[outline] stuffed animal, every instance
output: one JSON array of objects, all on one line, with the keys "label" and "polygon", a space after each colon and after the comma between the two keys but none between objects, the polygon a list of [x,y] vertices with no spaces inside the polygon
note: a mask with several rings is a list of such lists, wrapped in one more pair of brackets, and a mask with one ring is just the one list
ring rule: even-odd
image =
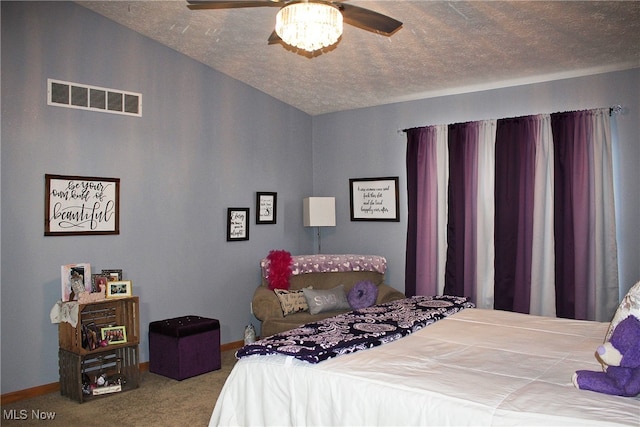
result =
[{"label": "stuffed animal", "polygon": [[619,323],[614,330],[609,341],[598,347],[597,356],[606,366],[604,372],[598,372],[583,370],[576,371],[573,377],[573,383],[578,389],[594,391],[607,394],[631,397],[640,394],[640,321],[637,317],[630,315]]}]

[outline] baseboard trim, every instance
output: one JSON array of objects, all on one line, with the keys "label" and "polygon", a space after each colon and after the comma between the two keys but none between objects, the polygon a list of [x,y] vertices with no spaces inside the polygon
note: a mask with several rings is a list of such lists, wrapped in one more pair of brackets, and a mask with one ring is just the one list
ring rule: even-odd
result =
[{"label": "baseboard trim", "polygon": [[59,391],[60,387],[59,381],[54,383],[52,383],[31,388],[4,394],[0,397],[0,405],[8,404],[35,397],[46,394]]},{"label": "baseboard trim", "polygon": [[224,344],[221,345],[221,351],[223,352],[225,351],[236,350],[240,348],[244,345],[244,340],[239,340],[241,341],[237,341]]},{"label": "baseboard trim", "polygon": [[[7,393],[0,396],[0,405],[4,405],[39,396],[60,391],[60,386],[59,382],[55,382],[18,391]],[[236,350],[244,345],[244,341],[236,341],[220,345],[220,350],[224,352],[225,351]],[[140,371],[149,371],[149,362],[147,361],[139,364]]]}]

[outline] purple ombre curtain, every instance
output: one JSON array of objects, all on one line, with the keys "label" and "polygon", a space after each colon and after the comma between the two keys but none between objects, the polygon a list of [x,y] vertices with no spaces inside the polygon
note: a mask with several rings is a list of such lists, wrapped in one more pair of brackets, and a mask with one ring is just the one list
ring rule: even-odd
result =
[{"label": "purple ombre curtain", "polygon": [[[407,295],[440,293],[469,296],[480,308],[493,308],[540,315],[605,321],[611,318],[618,302],[618,282],[610,124],[607,109],[464,123],[408,131],[407,170],[409,206],[406,289]],[[446,147],[446,156],[437,151],[438,147]]]},{"label": "purple ombre curtain", "polygon": [[447,247],[441,250],[446,253],[445,266],[445,282],[443,288],[445,293],[470,296],[479,308],[492,308],[494,301],[494,288],[485,284],[494,282],[494,219],[495,215],[494,200],[496,120],[480,121],[450,125],[447,130],[448,134],[449,177],[447,185],[448,203],[447,209],[446,240]]},{"label": "purple ombre curtain", "polygon": [[610,126],[608,110],[593,110],[558,113],[551,115],[554,149],[554,187],[555,223],[554,232],[556,244],[555,273],[556,309],[558,317],[582,319],[608,320],[614,309],[618,299],[617,249],[615,230]]},{"label": "purple ombre curtain", "polygon": [[407,149],[407,187],[409,208],[407,234],[405,278],[405,294],[409,296],[438,294],[438,244],[437,197],[438,193],[437,182],[437,174],[438,170],[437,159],[438,126],[407,129],[408,144]]},{"label": "purple ombre curtain", "polygon": [[587,266],[590,262],[588,241],[590,237],[588,216],[589,190],[589,177],[588,172],[589,154],[586,137],[590,123],[581,121],[575,113],[552,114],[552,127],[554,139],[554,173],[555,185],[554,189],[555,221],[554,235],[557,242],[555,263],[556,309],[558,317],[586,319],[586,304],[584,299],[576,300],[577,292],[585,292],[587,288]]},{"label": "purple ombre curtain", "polygon": [[537,117],[531,116],[498,120],[496,136],[495,179],[495,305],[497,309],[529,313],[530,303],[532,246],[533,234],[534,181],[536,153],[536,141],[538,128]]},{"label": "purple ombre curtain", "polygon": [[448,130],[449,166],[450,176],[448,194],[447,257],[445,275],[445,284],[444,293],[448,295],[462,295],[470,297],[472,301],[476,301],[476,255],[477,243],[476,234],[477,214],[477,167],[479,136],[478,122],[470,122],[450,125]]}]

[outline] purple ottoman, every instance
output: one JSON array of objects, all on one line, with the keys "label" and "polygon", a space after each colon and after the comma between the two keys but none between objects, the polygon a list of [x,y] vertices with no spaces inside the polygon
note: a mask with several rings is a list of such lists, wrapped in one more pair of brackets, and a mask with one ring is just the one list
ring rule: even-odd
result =
[{"label": "purple ottoman", "polygon": [[220,325],[219,320],[190,315],[164,320],[151,322],[149,326],[149,371],[158,374],[178,380],[182,380],[221,368],[220,341]]}]

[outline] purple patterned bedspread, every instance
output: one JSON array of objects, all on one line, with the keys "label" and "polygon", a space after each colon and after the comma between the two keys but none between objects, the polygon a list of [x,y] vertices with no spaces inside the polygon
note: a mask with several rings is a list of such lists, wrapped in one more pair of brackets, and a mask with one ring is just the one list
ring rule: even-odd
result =
[{"label": "purple patterned bedspread", "polygon": [[[387,266],[387,262],[385,257],[373,255],[356,255],[352,254],[330,255],[320,254],[318,255],[302,255],[292,256],[292,275],[296,275],[317,272],[336,272],[359,271],[372,271],[384,274]],[[268,258],[263,258],[260,262],[264,279],[269,279],[269,270],[270,262]]]},{"label": "purple patterned bedspread", "polygon": [[295,329],[280,333],[242,347],[236,354],[237,358],[255,355],[264,355],[275,354],[288,355],[310,363],[317,363],[330,358],[378,346],[401,338],[465,308],[476,307],[465,297],[441,296],[417,296],[415,297],[385,303],[353,311],[316,322],[306,324]]}]

